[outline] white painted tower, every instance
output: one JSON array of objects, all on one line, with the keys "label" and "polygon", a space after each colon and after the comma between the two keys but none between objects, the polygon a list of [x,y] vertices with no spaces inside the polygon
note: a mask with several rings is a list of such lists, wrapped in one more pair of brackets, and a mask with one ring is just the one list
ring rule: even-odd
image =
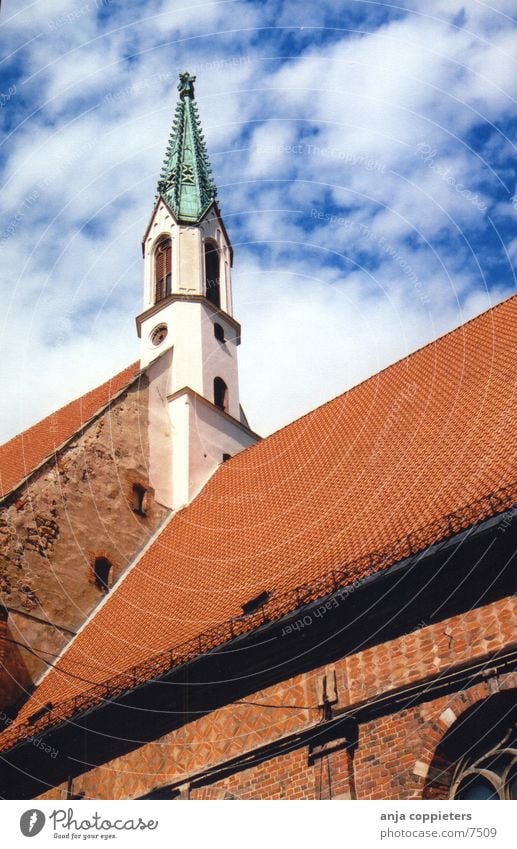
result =
[{"label": "white painted tower", "polygon": [[149,442],[150,446],[150,482],[158,501],[176,510],[190,502],[222,462],[260,438],[250,430],[240,405],[237,359],[237,347],[240,343],[240,326],[233,317],[231,272],[232,248],[217,206],[216,195],[194,98],[193,77],[186,73],[180,75],[180,95],[158,190],[159,194],[142,243],[144,262],[144,311],[136,318],[141,345],[141,364],[150,378]]}]

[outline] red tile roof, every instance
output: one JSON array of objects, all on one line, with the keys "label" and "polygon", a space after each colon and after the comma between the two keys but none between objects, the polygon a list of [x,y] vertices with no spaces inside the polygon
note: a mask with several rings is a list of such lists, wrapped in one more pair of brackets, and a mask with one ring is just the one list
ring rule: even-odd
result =
[{"label": "red tile roof", "polygon": [[66,441],[85,425],[88,420],[104,406],[120,391],[134,379],[139,371],[139,362],[136,362],[95,389],[76,399],[7,442],[0,446],[0,499],[12,490]]},{"label": "red tile roof", "polygon": [[[51,701],[57,709],[42,722],[57,721],[83,706],[102,700],[103,687],[92,690],[91,685],[108,679],[241,614],[241,605],[265,590],[271,593],[268,613],[275,615],[297,607],[294,587],[306,583],[324,590],[326,577],[332,569],[342,583],[350,583],[374,569],[384,568],[401,558],[510,505],[515,492],[512,456],[515,426],[514,380],[517,298],[512,298],[390,367],[238,455],[220,467],[195,500],[172,519],[70,645],[55,670],[51,670],[3,738],[4,747],[12,744],[19,726],[41,705]],[[221,626],[219,642],[228,639],[228,626]],[[130,678],[120,674],[118,684],[127,689]],[[195,641],[189,650],[193,655],[201,649]]]}]

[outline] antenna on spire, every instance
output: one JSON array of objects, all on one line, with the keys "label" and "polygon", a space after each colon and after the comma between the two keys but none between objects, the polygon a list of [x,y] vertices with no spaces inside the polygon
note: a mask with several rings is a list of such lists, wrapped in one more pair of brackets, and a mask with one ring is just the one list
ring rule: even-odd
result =
[{"label": "antenna on spire", "polygon": [[192,75],[187,71],[179,74],[180,81],[178,84],[178,89],[180,93],[180,98],[189,97],[190,99],[194,99],[194,83],[196,79],[196,76]]}]

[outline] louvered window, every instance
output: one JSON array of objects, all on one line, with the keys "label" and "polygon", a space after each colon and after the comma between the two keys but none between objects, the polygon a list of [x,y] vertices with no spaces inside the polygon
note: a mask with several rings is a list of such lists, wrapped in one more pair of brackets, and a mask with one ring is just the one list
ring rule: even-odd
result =
[{"label": "louvered window", "polygon": [[159,243],[155,251],[155,301],[158,302],[171,294],[171,255],[172,251],[170,238],[164,238]]}]

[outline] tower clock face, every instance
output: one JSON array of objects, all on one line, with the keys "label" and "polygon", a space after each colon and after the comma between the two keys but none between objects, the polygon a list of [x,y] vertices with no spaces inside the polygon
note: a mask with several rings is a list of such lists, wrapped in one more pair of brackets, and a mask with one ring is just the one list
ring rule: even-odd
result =
[{"label": "tower clock face", "polygon": [[151,341],[154,346],[158,346],[164,341],[168,334],[168,330],[166,325],[163,324],[156,327],[151,333]]}]

